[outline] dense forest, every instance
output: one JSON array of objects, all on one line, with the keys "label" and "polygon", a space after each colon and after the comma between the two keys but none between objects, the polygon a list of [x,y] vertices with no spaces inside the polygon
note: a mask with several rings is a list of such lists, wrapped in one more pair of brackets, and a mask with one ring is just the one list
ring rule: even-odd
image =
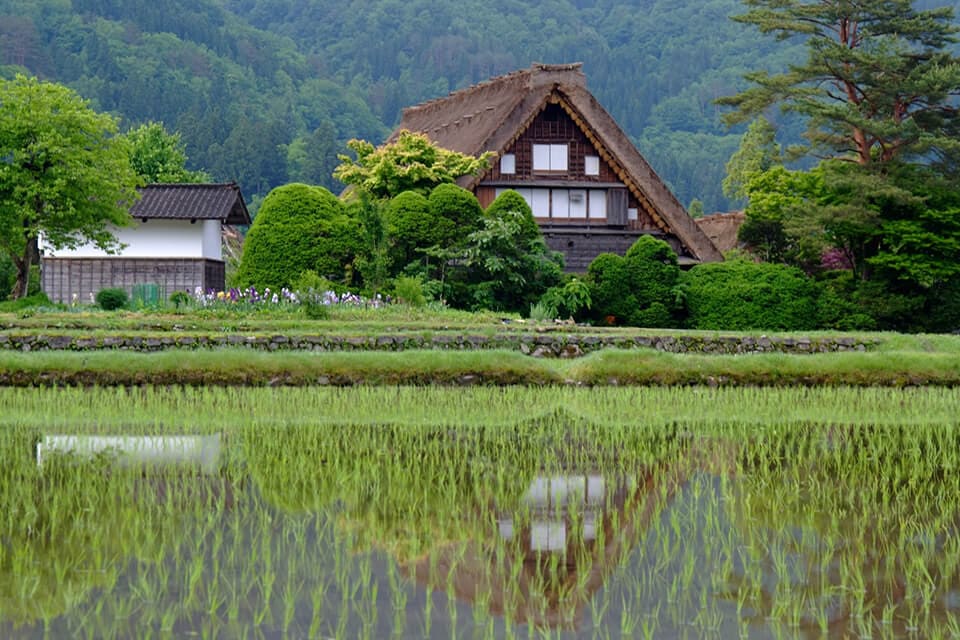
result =
[{"label": "dense forest", "polygon": [[[298,180],[336,189],[331,173],[348,139],[358,137],[379,143],[397,121],[402,108],[496,75],[529,66],[531,62],[583,62],[589,86],[685,204],[700,198],[707,212],[732,208],[719,188],[726,161],[737,147],[743,130],[724,127],[714,99],[743,89],[742,73],[755,68],[781,69],[802,53],[800,42],[778,42],[728,18],[744,10],[739,0],[547,0],[537,3],[503,0],[443,2],[421,0],[0,0],[0,76],[9,77],[22,70],[69,86],[91,101],[92,107],[121,116],[125,128],[153,120],[182,135],[193,168],[208,170],[217,180],[237,179],[249,199],[258,200],[275,186]],[[780,121],[779,138],[788,143],[800,130],[799,123]],[[915,5],[925,7],[956,3],[928,0]]]}]

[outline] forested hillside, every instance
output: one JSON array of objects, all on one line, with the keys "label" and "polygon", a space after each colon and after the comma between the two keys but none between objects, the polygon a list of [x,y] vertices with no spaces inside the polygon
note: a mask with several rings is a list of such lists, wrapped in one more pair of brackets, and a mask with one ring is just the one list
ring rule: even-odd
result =
[{"label": "forested hillside", "polygon": [[[727,18],[743,10],[739,0],[545,0],[537,4],[515,0],[336,0],[0,0],[0,73],[9,77],[19,69],[72,86],[98,109],[120,114],[128,126],[155,119],[182,134],[193,168],[205,168],[218,179],[236,179],[249,197],[291,180],[333,186],[330,174],[345,141],[353,136],[380,142],[399,117],[400,108],[532,63],[582,61],[591,89],[686,204],[699,197],[708,212],[730,207],[719,190],[724,164],[737,145],[741,131],[724,128],[712,100],[743,87],[741,74],[756,67],[781,68],[801,53],[797,43],[777,42]],[[787,125],[781,135],[788,140],[800,127]],[[929,0],[922,6],[945,4]]]}]

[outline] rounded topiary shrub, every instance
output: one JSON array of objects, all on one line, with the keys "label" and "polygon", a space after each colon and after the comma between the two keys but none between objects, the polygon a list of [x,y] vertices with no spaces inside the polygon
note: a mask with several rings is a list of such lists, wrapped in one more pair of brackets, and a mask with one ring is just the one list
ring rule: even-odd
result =
[{"label": "rounded topiary shrub", "polygon": [[390,259],[395,272],[400,272],[411,263],[424,261],[424,254],[417,249],[426,249],[440,243],[450,232],[444,220],[432,213],[427,198],[421,194],[413,191],[406,191],[389,200],[384,212],[384,220],[389,246]]},{"label": "rounded topiary shrub", "polygon": [[716,330],[808,330],[816,328],[817,308],[817,288],[815,283],[799,269],[776,263],[758,263],[743,259],[736,259],[725,262],[698,265],[684,275],[683,286],[690,328]]},{"label": "rounded topiary shrub", "polygon": [[261,290],[268,287],[274,290],[291,286],[304,271],[312,270],[333,281],[344,281],[346,268],[360,248],[361,236],[358,222],[347,215],[341,201],[324,188],[295,183],[276,188],[270,192],[264,200],[245,240],[243,254],[236,278],[237,285],[241,287],[254,286]]},{"label": "rounded topiary shrub", "polygon": [[593,319],[603,323],[650,327],[667,327],[676,325],[677,291],[680,273],[676,254],[668,243],[650,236],[641,236],[631,247],[624,257],[608,253],[599,255],[588,267],[588,278],[592,305],[591,309]]},{"label": "rounded topiary shrub", "polygon": [[455,184],[446,183],[437,186],[431,192],[429,198],[429,204],[431,212],[435,218],[443,221],[446,245],[454,244],[470,233],[480,228],[482,223],[483,211],[475,195],[471,192]]},{"label": "rounded topiary shrub", "polygon": [[95,297],[95,300],[98,306],[105,310],[114,310],[123,308],[127,305],[129,300],[128,295],[124,289],[118,288],[107,288],[99,290]]},{"label": "rounded topiary shrub", "polygon": [[517,192],[511,189],[503,192],[486,208],[486,217],[495,218],[507,212],[520,212],[521,216],[521,227],[519,236],[525,238],[541,237],[541,233],[528,202]]}]

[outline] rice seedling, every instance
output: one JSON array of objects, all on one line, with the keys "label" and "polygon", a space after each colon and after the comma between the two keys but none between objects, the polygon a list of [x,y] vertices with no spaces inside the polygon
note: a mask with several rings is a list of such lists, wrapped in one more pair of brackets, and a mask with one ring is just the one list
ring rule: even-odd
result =
[{"label": "rice seedling", "polygon": [[[761,629],[770,635],[904,635],[956,630],[960,597],[960,480],[958,476],[960,392],[950,389],[469,388],[139,388],[0,389],[0,564],[0,634],[12,638],[48,628],[68,634],[120,637],[189,633],[212,634],[257,627],[264,633],[316,637],[588,637],[717,635]],[[49,435],[100,438],[217,438],[222,449],[217,463],[124,457],[119,447],[36,456]]]}]

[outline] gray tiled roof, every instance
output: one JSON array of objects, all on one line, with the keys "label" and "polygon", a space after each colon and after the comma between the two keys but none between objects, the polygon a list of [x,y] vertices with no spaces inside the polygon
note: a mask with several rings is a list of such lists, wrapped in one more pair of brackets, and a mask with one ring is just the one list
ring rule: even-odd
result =
[{"label": "gray tiled roof", "polygon": [[222,184],[150,184],[140,189],[141,198],[130,210],[131,216],[138,219],[218,219],[228,224],[247,225],[251,223],[251,219],[239,187],[234,183]]}]

